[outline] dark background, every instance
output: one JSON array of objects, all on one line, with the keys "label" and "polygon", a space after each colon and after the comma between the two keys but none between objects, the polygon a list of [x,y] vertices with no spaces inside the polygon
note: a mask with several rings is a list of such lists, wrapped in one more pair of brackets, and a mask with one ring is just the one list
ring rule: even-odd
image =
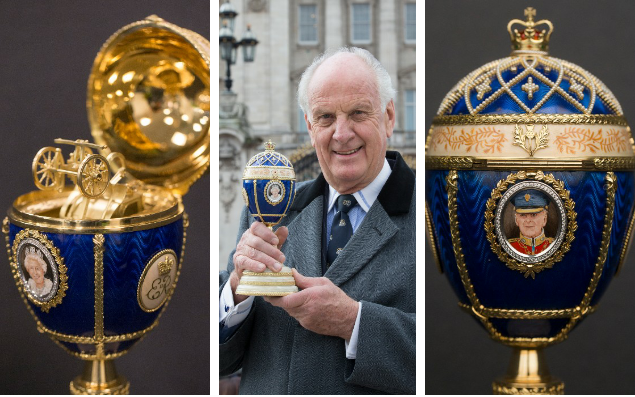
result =
[{"label": "dark background", "polygon": [[[119,28],[154,14],[180,26],[194,31],[209,39],[210,25],[210,1],[181,2],[173,0],[137,1],[128,0],[23,2],[0,0],[0,167],[0,213],[4,214],[16,197],[35,189],[31,172],[32,159],[41,147],[53,145],[53,138],[91,139],[86,109],[86,90],[88,77],[94,60],[103,43]],[[185,207],[190,219],[183,268],[177,287],[168,308],[160,319],[160,324],[126,355],[115,360],[118,371],[130,381],[132,394],[210,394],[210,300],[209,203],[210,179],[207,173],[195,184],[184,198]],[[79,375],[83,366],[81,360],[66,353],[46,336],[38,333],[35,323],[22,301],[12,278],[5,249],[1,249],[0,262],[0,394],[68,394],[70,380]]]},{"label": "dark background", "polygon": [[[509,56],[511,47],[506,25],[513,18],[525,20],[523,10],[530,5],[538,11],[534,20],[549,19],[554,25],[549,51],[550,55],[579,65],[604,82],[618,99],[628,120],[635,121],[635,47],[632,37],[635,1],[555,1],[535,0],[530,2],[505,0],[493,1],[444,0],[425,2],[425,121],[427,129],[446,94],[462,77],[488,62]],[[564,381],[566,394],[635,394],[633,358],[635,354],[635,293],[632,286],[635,282],[634,252],[631,250],[618,277],[614,279],[600,303],[598,311],[584,320],[563,343],[550,347],[545,350],[551,372]],[[511,354],[511,349],[490,339],[485,331],[467,314],[457,307],[458,301],[444,275],[439,274],[429,247],[426,242],[425,313],[425,393],[430,394],[491,394],[491,381],[505,373]]]}]

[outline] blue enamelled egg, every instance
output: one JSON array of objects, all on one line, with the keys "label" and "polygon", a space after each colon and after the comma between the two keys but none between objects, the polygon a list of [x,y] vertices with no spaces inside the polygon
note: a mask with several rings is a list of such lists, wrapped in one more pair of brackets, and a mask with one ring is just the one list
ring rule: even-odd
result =
[{"label": "blue enamelled egg", "polygon": [[253,156],[246,165],[243,175],[243,198],[252,216],[257,220],[263,222],[266,226],[271,227],[279,223],[288,211],[295,197],[296,187],[295,173],[291,162],[284,156],[274,151],[275,145],[268,141],[265,145],[266,150]]},{"label": "blue enamelled egg", "polygon": [[37,191],[18,197],[4,220],[3,228],[7,241],[12,271],[17,286],[40,331],[49,336],[69,353],[83,359],[112,359],[124,354],[148,332],[155,327],[175,288],[183,256],[187,218],[180,200],[166,191],[148,186],[141,199],[146,210],[134,215],[103,220],[77,220],[60,218],[59,214],[71,191]]},{"label": "blue enamelled egg", "polygon": [[[613,277],[620,271],[632,235],[635,191],[633,139],[620,105],[609,89],[596,77],[577,65],[550,56],[547,52],[551,23],[547,21],[534,22],[530,15],[523,30],[509,30],[513,50],[510,56],[484,65],[464,78],[446,95],[434,120],[426,144],[426,218],[431,231],[431,245],[441,270],[447,277],[463,308],[470,312],[495,340],[511,346],[526,348],[544,347],[564,340],[572,329],[594,310]],[[539,22],[548,26],[538,29]]]}]

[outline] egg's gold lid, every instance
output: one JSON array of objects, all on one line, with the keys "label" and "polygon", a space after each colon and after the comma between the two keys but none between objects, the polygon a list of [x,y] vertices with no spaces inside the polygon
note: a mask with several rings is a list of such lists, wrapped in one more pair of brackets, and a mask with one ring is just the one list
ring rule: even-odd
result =
[{"label": "egg's gold lid", "polygon": [[189,188],[208,168],[210,155],[210,43],[198,34],[165,21],[154,15],[124,27],[111,36],[105,43],[96,58],[88,82],[87,107],[92,134],[96,142],[124,155],[127,169],[133,176],[149,184],[166,187],[178,195],[184,195]]}]

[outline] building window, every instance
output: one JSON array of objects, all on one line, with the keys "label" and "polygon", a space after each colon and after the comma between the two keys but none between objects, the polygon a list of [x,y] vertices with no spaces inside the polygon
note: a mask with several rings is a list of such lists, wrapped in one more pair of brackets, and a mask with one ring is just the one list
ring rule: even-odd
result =
[{"label": "building window", "polygon": [[351,42],[358,44],[366,44],[371,43],[371,8],[369,3],[353,3],[351,6]]},{"label": "building window", "polygon": [[313,4],[303,4],[299,6],[299,44],[318,44],[317,5]]},{"label": "building window", "polygon": [[416,43],[416,3],[406,3],[405,6],[405,43]]},{"label": "building window", "polygon": [[416,90],[405,90],[404,97],[405,118],[404,127],[405,131],[416,131]]},{"label": "building window", "polygon": [[296,124],[297,131],[302,132],[307,132],[307,128],[306,123],[304,117],[304,111],[299,106],[297,109],[297,126]]}]

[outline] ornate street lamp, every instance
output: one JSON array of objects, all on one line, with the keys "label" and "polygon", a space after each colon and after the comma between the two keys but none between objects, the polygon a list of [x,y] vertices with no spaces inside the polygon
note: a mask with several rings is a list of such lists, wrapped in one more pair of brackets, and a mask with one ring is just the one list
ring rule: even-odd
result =
[{"label": "ornate street lamp", "polygon": [[238,41],[234,36],[234,28],[235,18],[238,14],[228,0],[221,5],[219,14],[221,21],[221,28],[219,33],[220,55],[221,59],[226,61],[227,65],[225,83],[226,91],[230,93],[232,84],[230,66],[236,63],[237,57],[237,50],[239,46],[243,46],[243,54],[244,62],[253,62],[255,55],[255,47],[258,43],[251,30],[250,24],[247,26],[247,30],[242,40]]}]

